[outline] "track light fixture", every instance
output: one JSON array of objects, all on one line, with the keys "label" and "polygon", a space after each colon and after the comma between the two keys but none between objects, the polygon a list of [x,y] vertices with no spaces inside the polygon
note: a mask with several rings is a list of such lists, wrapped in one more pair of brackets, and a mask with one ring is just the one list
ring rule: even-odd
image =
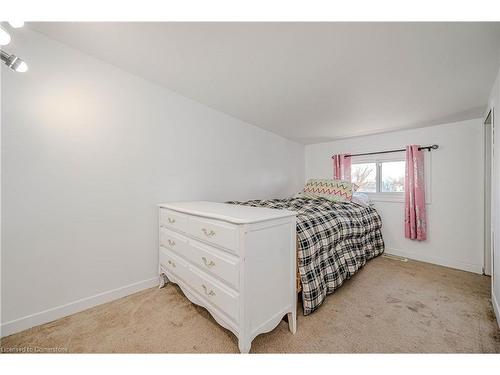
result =
[{"label": "track light fixture", "polygon": [[0,24],[0,46],[4,46],[9,44],[11,40],[11,37],[7,30],[2,26]]},{"label": "track light fixture", "polygon": [[28,66],[25,61],[24,61],[20,58],[12,54],[12,55],[0,50],[1,60],[1,61],[5,63],[8,67],[17,72],[21,72],[22,73],[27,71],[28,70]]},{"label": "track light fixture", "polygon": [[[0,53],[1,61],[7,65],[8,67],[17,72],[25,72],[28,70],[28,66],[25,61],[18,57],[13,54],[10,54],[0,49]],[[9,44],[11,40],[11,36],[4,26],[7,23],[2,23],[0,26],[0,46],[4,46]],[[12,28],[19,28],[24,25],[24,21],[13,21],[8,23]]]}]

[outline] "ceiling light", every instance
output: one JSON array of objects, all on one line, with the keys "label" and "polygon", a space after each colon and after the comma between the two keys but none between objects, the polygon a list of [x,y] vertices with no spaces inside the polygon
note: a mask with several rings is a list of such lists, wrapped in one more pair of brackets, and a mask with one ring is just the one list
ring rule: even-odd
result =
[{"label": "ceiling light", "polygon": [[5,52],[0,50],[1,57],[1,61],[5,63],[8,67],[15,71],[20,72],[22,73],[27,71],[28,70],[28,66],[25,61],[18,57],[14,55],[9,55],[9,54]]},{"label": "ceiling light", "polygon": [[24,21],[10,21],[7,23],[9,23],[11,27],[16,28],[20,28],[24,26]]},{"label": "ceiling light", "polygon": [[19,58],[16,57],[15,63],[13,69],[17,72],[23,73],[27,71],[28,71],[28,67],[27,63],[23,60]]},{"label": "ceiling light", "polygon": [[11,39],[10,35],[1,25],[0,27],[0,45],[3,46],[7,45],[10,43]]}]

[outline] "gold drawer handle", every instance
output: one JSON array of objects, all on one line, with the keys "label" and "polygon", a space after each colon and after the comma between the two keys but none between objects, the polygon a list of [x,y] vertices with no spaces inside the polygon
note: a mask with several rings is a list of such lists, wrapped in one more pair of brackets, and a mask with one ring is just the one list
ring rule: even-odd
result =
[{"label": "gold drawer handle", "polygon": [[204,261],[205,266],[209,268],[215,266],[215,264],[211,259],[209,263],[207,259],[205,258],[207,257],[202,257],[203,263]]},{"label": "gold drawer handle", "polygon": [[213,237],[216,233],[212,230],[208,231],[206,228],[202,228],[203,233],[208,237]]},{"label": "gold drawer handle", "polygon": [[176,220],[172,218],[169,217],[168,220],[168,222],[172,224],[176,222]]},{"label": "gold drawer handle", "polygon": [[202,284],[202,288],[203,288],[206,295],[210,296],[214,296],[216,295],[214,291],[212,290],[208,291],[208,287],[207,289],[206,285]]},{"label": "gold drawer handle", "polygon": [[175,269],[176,265],[173,261],[169,260],[168,259],[168,264],[172,265]]},{"label": "gold drawer handle", "polygon": [[169,239],[168,240],[168,244],[173,247],[175,246],[176,242]]}]

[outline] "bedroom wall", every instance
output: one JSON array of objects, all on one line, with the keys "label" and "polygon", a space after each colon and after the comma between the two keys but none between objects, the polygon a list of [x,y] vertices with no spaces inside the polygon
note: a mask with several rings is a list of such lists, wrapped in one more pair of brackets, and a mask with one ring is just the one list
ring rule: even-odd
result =
[{"label": "bedroom wall", "polygon": [[191,200],[240,200],[289,196],[302,188],[304,179],[304,147],[176,94],[24,28],[15,31],[8,51],[23,57],[31,67],[27,74],[17,74],[2,66],[1,75],[2,167],[2,212],[1,309],[2,335],[6,335],[157,284],[157,203],[164,201]]},{"label": "bedroom wall", "polygon": [[411,241],[404,237],[404,202],[384,202],[376,201],[375,205],[383,220],[383,233],[387,253],[464,270],[481,273],[483,265],[483,141],[482,119],[478,119],[442,125],[348,139],[306,146],[306,178],[322,177],[331,178],[332,172],[331,155],[335,153],[353,152],[352,153],[401,148],[408,144],[438,144],[440,148],[432,153],[426,153],[426,158],[430,158],[430,186],[431,200],[427,206],[428,218],[428,240],[424,242]]},{"label": "bedroom wall", "polygon": [[496,314],[497,322],[500,327],[500,157],[499,159],[500,151],[500,70],[493,85],[489,100],[488,107],[493,110],[494,118],[494,154],[492,180],[492,216],[493,238],[492,271],[492,303]]}]

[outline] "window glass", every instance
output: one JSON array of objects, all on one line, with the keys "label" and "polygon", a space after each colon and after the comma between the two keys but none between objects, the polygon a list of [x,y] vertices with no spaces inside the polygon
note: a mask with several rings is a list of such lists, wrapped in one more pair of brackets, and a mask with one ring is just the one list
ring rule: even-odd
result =
[{"label": "window glass", "polygon": [[393,162],[383,162],[381,165],[381,192],[404,192],[405,165],[405,161],[397,161]]},{"label": "window glass", "polygon": [[352,164],[351,171],[351,181],[355,184],[359,186],[358,192],[377,192],[376,185],[376,163],[360,163],[358,164]]}]

